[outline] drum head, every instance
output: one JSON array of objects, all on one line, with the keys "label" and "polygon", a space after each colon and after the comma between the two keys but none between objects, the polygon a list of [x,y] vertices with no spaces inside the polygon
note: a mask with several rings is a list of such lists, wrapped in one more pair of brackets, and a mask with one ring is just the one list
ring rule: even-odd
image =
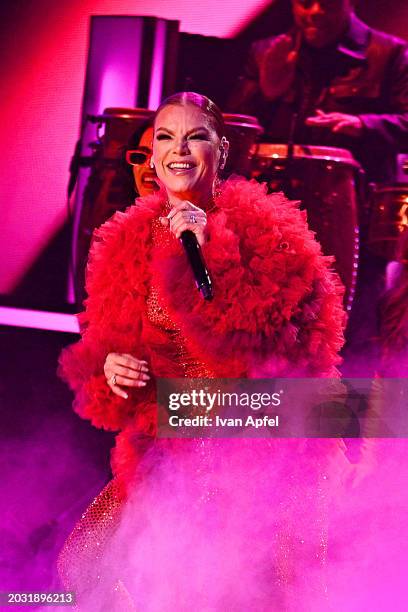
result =
[{"label": "drum head", "polygon": [[[317,161],[340,163],[350,165],[360,169],[360,164],[354,158],[350,151],[339,148],[295,144],[293,150],[293,157],[297,159],[313,159]],[[253,152],[255,159],[287,159],[288,153],[288,144],[259,143],[254,146]]]},{"label": "drum head", "polygon": [[154,116],[154,111],[148,109],[138,108],[110,107],[104,110],[102,114],[89,116],[93,122],[102,123],[115,120],[115,119],[123,121],[138,121],[142,122],[150,119]]},{"label": "drum head", "polygon": [[255,132],[256,135],[262,134],[265,131],[259,123],[257,118],[252,116],[247,115],[231,114],[223,113],[224,123],[229,126],[234,126],[248,129]]},{"label": "drum head", "polygon": [[263,130],[256,117],[246,115],[230,114],[223,114],[226,136],[230,144],[230,147],[224,175],[227,176],[232,173],[249,176],[251,172],[252,149],[256,140]]}]

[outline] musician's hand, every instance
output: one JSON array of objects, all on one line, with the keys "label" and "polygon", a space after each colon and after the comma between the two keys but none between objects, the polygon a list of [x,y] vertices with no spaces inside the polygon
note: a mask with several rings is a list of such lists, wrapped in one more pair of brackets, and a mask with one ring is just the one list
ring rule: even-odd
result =
[{"label": "musician's hand", "polygon": [[284,34],[277,36],[271,43],[262,60],[259,77],[262,91],[266,98],[273,100],[278,98],[285,94],[292,84],[295,78],[296,64],[301,43],[301,34],[300,31],[296,34],[295,39],[291,36]]},{"label": "musician's hand", "polygon": [[361,136],[363,129],[363,124],[360,118],[357,116],[336,112],[326,113],[318,109],[315,116],[307,118],[306,124],[310,126],[314,126],[329,129],[334,133],[343,134],[352,137],[357,138]]},{"label": "musician's hand", "polygon": [[106,358],[104,366],[104,372],[108,385],[115,394],[127,400],[128,394],[120,387],[144,387],[149,379],[147,361],[140,360],[129,354],[113,353],[109,353]]},{"label": "musician's hand", "polygon": [[200,246],[201,246],[208,240],[207,225],[207,216],[205,211],[196,206],[187,200],[183,200],[174,205],[167,217],[161,217],[160,220],[162,224],[168,226],[170,230],[175,236],[176,238],[180,238],[182,232],[189,230],[194,233]]}]

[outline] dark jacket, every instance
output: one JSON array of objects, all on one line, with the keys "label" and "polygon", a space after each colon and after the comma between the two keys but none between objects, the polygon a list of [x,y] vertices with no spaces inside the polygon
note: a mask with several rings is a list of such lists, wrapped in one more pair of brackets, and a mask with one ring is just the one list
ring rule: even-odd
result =
[{"label": "dark jacket", "polygon": [[[381,182],[391,181],[395,178],[396,154],[408,150],[408,46],[404,41],[372,29],[352,15],[348,31],[335,46],[323,49],[313,49],[305,45],[301,47],[297,62],[295,79],[290,89],[278,100],[269,100],[262,89],[259,76],[262,63],[275,37],[255,42],[252,46],[245,72],[230,100],[228,111],[256,115],[265,129],[264,140],[275,142],[287,142],[294,110],[299,113],[295,131],[295,141],[299,143],[342,147],[351,150],[366,170],[369,179]],[[341,135],[334,135],[327,129],[305,126],[305,119],[314,114],[317,108],[327,112],[341,112],[360,116],[364,126],[363,136],[357,140]],[[274,79],[273,68],[270,66],[270,78]],[[288,33],[294,38],[295,31]]]}]

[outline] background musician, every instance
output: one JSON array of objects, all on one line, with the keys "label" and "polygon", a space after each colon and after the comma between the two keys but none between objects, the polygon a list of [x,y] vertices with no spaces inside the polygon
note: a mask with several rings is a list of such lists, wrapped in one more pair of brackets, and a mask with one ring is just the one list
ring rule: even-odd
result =
[{"label": "background musician", "polygon": [[393,181],[395,174],[396,151],[408,148],[408,46],[404,41],[372,29],[355,16],[352,0],[291,0],[295,27],[285,34],[255,42],[252,46],[244,74],[229,103],[230,111],[252,114],[259,118],[266,131],[267,140],[286,143],[294,121],[294,138],[297,143],[326,145],[351,149],[366,171],[368,179],[380,182]]},{"label": "background musician", "polygon": [[[371,28],[356,17],[352,0],[292,0],[294,26],[289,32],[253,43],[243,76],[231,97],[229,110],[256,115],[265,129],[264,140],[277,143],[295,143],[348,149],[363,167],[367,180],[379,183],[390,183],[395,180],[397,167],[397,153],[408,149],[408,46],[404,41]],[[360,206],[360,257],[357,289],[348,329],[345,374],[370,376],[376,368],[378,327],[377,306],[379,298],[383,291],[387,260],[380,255],[373,255],[366,246],[369,217],[368,207]]]}]

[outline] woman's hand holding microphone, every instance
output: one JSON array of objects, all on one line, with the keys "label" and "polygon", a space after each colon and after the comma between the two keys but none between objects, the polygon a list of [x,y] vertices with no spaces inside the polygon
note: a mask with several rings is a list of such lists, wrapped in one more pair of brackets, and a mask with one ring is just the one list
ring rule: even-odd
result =
[{"label": "woman's hand holding microphone", "polygon": [[165,217],[160,218],[162,225],[167,226],[178,239],[184,231],[189,230],[195,234],[199,245],[203,246],[208,239],[207,226],[207,216],[205,211],[196,206],[187,200],[179,200],[172,208],[169,214]]}]

